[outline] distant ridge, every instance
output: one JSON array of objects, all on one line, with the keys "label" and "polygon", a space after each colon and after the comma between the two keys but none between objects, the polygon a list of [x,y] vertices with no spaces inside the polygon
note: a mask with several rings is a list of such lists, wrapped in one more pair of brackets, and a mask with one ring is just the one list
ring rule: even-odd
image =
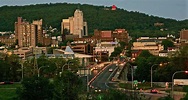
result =
[{"label": "distant ridge", "polygon": [[[126,10],[118,8],[114,11],[110,10],[104,10],[107,8],[111,9],[110,8],[112,7],[96,6],[85,4],[79,4],[57,3],[53,4],[49,3],[51,4],[41,4],[22,6],[4,6],[0,7],[0,31],[14,31],[14,22],[18,21],[17,20],[18,15],[19,16],[26,20],[31,22],[34,20],[43,19],[43,27],[47,27],[51,26],[57,28],[60,32],[61,23],[62,19],[66,19],[69,17],[73,16],[75,10],[79,7],[80,10],[83,11],[84,20],[88,23],[88,28],[89,34],[93,34],[94,30],[94,29],[105,30],[113,30],[117,28],[123,28],[127,30],[130,34],[131,35],[135,37],[144,36],[149,36],[147,35],[154,36],[165,36],[168,34],[173,34],[177,36],[178,36],[180,30],[183,29],[187,29],[188,23],[187,19],[183,21],[179,21],[172,19],[167,19],[142,13],[130,11],[130,12]],[[155,24],[153,23],[158,23],[156,22],[163,23],[165,25],[157,27],[153,25]],[[164,31],[160,31],[160,29],[166,30]]]}]

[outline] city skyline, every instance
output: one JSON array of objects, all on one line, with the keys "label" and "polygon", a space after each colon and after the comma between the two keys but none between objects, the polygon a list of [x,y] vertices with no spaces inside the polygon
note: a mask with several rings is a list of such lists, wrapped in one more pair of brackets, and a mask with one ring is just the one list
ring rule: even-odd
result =
[{"label": "city skyline", "polygon": [[46,0],[39,0],[41,1],[35,0],[1,0],[0,2],[0,6],[6,6],[4,5],[11,6],[16,6],[31,5],[36,4],[55,3],[73,3],[78,4],[76,3],[84,4],[88,4],[98,6],[110,6],[115,5],[119,8],[121,8],[130,11],[136,11],[150,15],[166,18],[174,19],[179,20],[183,20],[188,19],[188,8],[187,6],[188,0],[108,0],[108,2],[105,0],[52,0],[54,1]]}]

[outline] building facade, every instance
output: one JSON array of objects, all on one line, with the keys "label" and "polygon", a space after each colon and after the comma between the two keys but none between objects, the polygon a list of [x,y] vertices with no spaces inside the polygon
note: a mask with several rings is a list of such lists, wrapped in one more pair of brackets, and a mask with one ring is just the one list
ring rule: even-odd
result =
[{"label": "building facade", "polygon": [[61,28],[61,33],[65,35],[64,36],[69,34],[76,35],[80,38],[82,38],[84,36],[88,36],[87,22],[84,22],[83,13],[83,12],[78,9],[76,9],[75,13],[74,11],[74,16],[72,17],[67,18],[69,19],[62,19]]},{"label": "building facade", "polygon": [[21,47],[27,47],[31,46],[33,47],[37,46],[38,43],[42,43],[41,44],[43,43],[43,38],[42,34],[43,36],[42,32],[43,34],[42,23],[42,18],[41,20],[33,21],[33,23],[31,23],[31,24],[24,19],[21,18],[23,17],[18,17],[17,23],[16,21],[15,24],[15,37],[18,41],[18,46]]},{"label": "building facade", "polygon": [[188,41],[188,30],[182,29],[180,32],[180,41],[183,42],[184,40],[184,42]]},{"label": "building facade", "polygon": [[11,38],[10,36],[0,36],[0,43],[2,43],[9,47],[15,44],[16,42],[15,38]]}]

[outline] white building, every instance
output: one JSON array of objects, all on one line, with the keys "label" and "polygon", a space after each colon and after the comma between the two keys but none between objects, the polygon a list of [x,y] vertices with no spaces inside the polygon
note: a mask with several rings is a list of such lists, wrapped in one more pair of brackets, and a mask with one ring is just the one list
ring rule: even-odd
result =
[{"label": "white building", "polygon": [[84,22],[83,17],[83,12],[78,9],[76,9],[75,13],[74,11],[74,16],[72,17],[67,18],[69,19],[62,19],[61,28],[61,33],[63,34],[65,33],[65,29],[67,29],[68,32],[73,35],[77,35],[80,39],[81,38],[84,36],[88,36],[87,22]]}]

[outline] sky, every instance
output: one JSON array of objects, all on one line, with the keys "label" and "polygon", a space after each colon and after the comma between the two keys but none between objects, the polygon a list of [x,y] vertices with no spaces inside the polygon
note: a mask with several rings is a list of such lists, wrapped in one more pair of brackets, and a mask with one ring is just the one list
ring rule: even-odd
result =
[{"label": "sky", "polygon": [[110,6],[115,5],[119,8],[124,9],[130,11],[136,11],[150,15],[166,18],[168,18],[178,20],[183,20],[188,19],[188,0],[0,0],[0,6],[6,6],[4,5],[11,6],[16,6],[14,5],[21,6],[35,4],[54,3],[74,3],[87,4],[99,6]]}]

